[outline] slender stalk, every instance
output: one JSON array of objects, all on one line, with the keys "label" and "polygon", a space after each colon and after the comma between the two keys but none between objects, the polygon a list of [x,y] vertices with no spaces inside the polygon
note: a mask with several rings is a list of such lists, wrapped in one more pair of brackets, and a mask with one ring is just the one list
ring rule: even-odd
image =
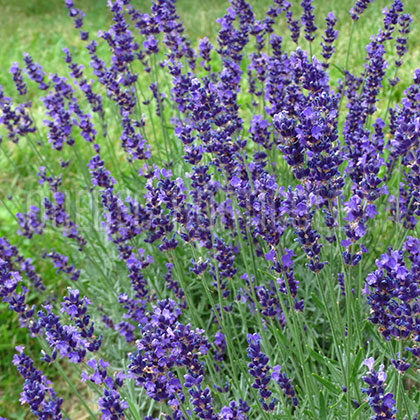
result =
[{"label": "slender stalk", "polygon": [[349,59],[350,53],[351,45],[354,31],[355,23],[352,19],[352,24],[351,29],[348,46],[347,49],[345,64],[345,69],[347,73],[348,70]]}]

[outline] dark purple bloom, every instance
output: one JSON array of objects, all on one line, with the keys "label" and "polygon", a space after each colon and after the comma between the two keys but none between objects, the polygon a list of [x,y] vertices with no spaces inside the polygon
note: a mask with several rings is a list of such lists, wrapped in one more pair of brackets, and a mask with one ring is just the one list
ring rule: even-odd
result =
[{"label": "dark purple bloom", "polygon": [[[83,26],[83,19],[85,15],[82,11],[74,7],[74,4],[72,0],[65,0],[65,5],[68,10],[68,14],[70,18],[72,18],[74,22],[74,27],[77,29],[81,29]],[[84,41],[88,39],[88,32],[80,30],[80,38]]]},{"label": "dark purple bloom", "polygon": [[302,0],[300,4],[303,9],[303,13],[301,19],[302,25],[304,29],[305,34],[305,38],[308,42],[312,42],[315,38],[315,33],[317,29],[314,22],[315,17],[313,13],[314,8],[312,4],[312,0]]},{"label": "dark purple bloom", "polygon": [[322,55],[325,61],[323,64],[323,68],[328,68],[329,64],[329,60],[335,51],[334,43],[338,35],[338,31],[334,29],[337,20],[332,12],[329,12],[325,19],[326,23],[326,28],[325,33],[322,37],[323,42],[321,42],[322,50]]},{"label": "dark purple bloom", "polygon": [[277,365],[272,368],[272,379],[279,384],[280,387],[284,393],[287,397],[291,398],[293,406],[298,406],[298,402],[294,388],[290,381],[284,372],[281,372],[281,365]]},{"label": "dark purple bloom", "polygon": [[399,0],[395,0],[389,10],[387,6],[383,9],[382,13],[384,16],[383,22],[384,24],[384,31],[382,35],[384,40],[392,40],[392,35],[397,24],[399,19],[399,15],[403,12],[403,3]]},{"label": "dark purple bloom", "polygon": [[61,271],[67,274],[71,281],[76,281],[80,278],[80,271],[75,268],[73,264],[69,264],[68,260],[69,260],[68,256],[65,256],[56,252],[52,248],[51,252],[43,254],[43,258],[48,258],[53,261],[54,265],[57,269],[57,274]]},{"label": "dark purple bloom", "polygon": [[51,384],[41,372],[35,368],[32,359],[25,355],[23,346],[16,346],[17,353],[13,359],[13,363],[17,368],[20,374],[25,381],[20,400],[21,404],[28,404],[32,413],[40,419],[62,420],[61,407],[63,400],[57,396],[50,384]]},{"label": "dark purple bloom", "polygon": [[212,44],[210,43],[207,37],[203,37],[205,38],[199,40],[199,54],[202,59],[201,64],[201,65],[206,71],[210,71],[211,70],[210,63],[210,59],[211,61],[210,55],[211,51],[213,48]]},{"label": "dark purple bloom", "polygon": [[220,420],[247,420],[250,418],[246,415],[250,410],[250,408],[246,402],[240,399],[238,404],[236,401],[231,401],[228,406],[224,406],[221,410],[219,415]]},{"label": "dark purple bloom", "polygon": [[108,389],[104,388],[104,395],[98,401],[102,414],[101,418],[105,420],[112,420],[125,419],[124,410],[128,408],[128,402],[120,400],[120,394],[114,389]]},{"label": "dark purple bloom", "polygon": [[87,312],[87,308],[91,303],[87,297],[80,298],[80,294],[78,290],[68,288],[68,296],[65,296],[62,303],[62,307],[61,311],[68,314],[79,330],[80,335],[86,342],[85,344],[87,351],[94,352],[98,351],[101,345],[102,335],[97,338],[94,335],[94,323],[90,320],[90,316]]},{"label": "dark purple bloom", "polygon": [[[377,324],[382,335],[388,340],[392,337],[396,337],[400,339],[408,339],[412,334],[415,342],[419,341],[420,326],[415,315],[419,307],[420,288],[416,279],[419,274],[420,254],[420,247],[418,239],[409,236],[403,246],[403,250],[395,250],[390,249],[387,253],[382,255],[376,262],[378,269],[370,273],[366,278],[365,294],[371,307],[371,315],[369,319],[372,323]],[[408,255],[408,259],[411,263],[411,267],[404,261],[404,250]]]},{"label": "dark purple bloom", "polygon": [[20,214],[22,213],[17,213],[16,216],[19,222],[21,229],[18,229],[17,233],[26,237],[30,240],[34,234],[42,235],[43,231],[45,227],[45,223],[42,222],[39,216],[39,209],[35,206],[31,205],[28,213]]},{"label": "dark purple bloom", "polygon": [[[180,367],[184,366],[188,372],[186,380],[190,387],[196,386],[203,373],[203,366],[198,357],[208,351],[208,341],[202,334],[202,330],[192,330],[189,325],[183,325],[177,320],[181,312],[174,302],[170,300],[164,300],[158,302],[150,316],[140,326],[142,337],[137,343],[137,352],[131,355],[129,369],[138,384],[144,388],[148,396],[157,401],[166,401],[177,412],[179,403],[185,401],[182,392],[182,386],[178,378],[173,372],[174,366]],[[200,398],[195,396],[190,392],[193,398]],[[192,389],[192,393],[198,392]]]},{"label": "dark purple bloom", "polygon": [[51,220],[57,228],[61,228],[62,234],[65,238],[66,237],[73,239],[77,242],[79,246],[79,250],[83,249],[86,244],[86,240],[80,232],[78,226],[71,220],[70,215],[66,212],[65,207],[65,197],[63,193],[57,191],[53,193],[55,204],[46,197],[44,199],[43,206],[44,204],[45,213],[44,215],[46,220]]},{"label": "dark purple bloom", "polygon": [[398,18],[398,27],[399,25],[398,31],[400,35],[396,37],[395,42],[398,57],[395,61],[396,66],[399,67],[402,65],[402,59],[406,52],[407,48],[408,36],[410,32],[410,26],[412,19],[409,14],[401,14]]},{"label": "dark purple bloom", "polygon": [[29,78],[34,81],[38,84],[39,89],[44,90],[49,90],[50,84],[45,83],[44,79],[46,74],[44,72],[42,68],[38,63],[34,63],[32,57],[27,53],[23,53],[23,59],[25,63],[25,70]]},{"label": "dark purple bloom", "polygon": [[103,101],[101,95],[94,92],[92,87],[94,82],[91,80],[87,80],[84,76],[84,65],[79,65],[73,61],[72,55],[68,49],[64,47],[63,51],[65,55],[65,60],[70,70],[70,75],[76,82],[84,94],[86,99],[89,103],[91,107],[92,111],[99,114],[102,120],[104,119]]},{"label": "dark purple bloom", "polygon": [[14,62],[10,68],[10,73],[12,74],[14,83],[19,94],[20,95],[26,95],[27,91],[27,87],[22,77],[22,71],[19,67],[19,63]]},{"label": "dark purple bloom", "polygon": [[191,397],[191,403],[194,407],[194,411],[200,419],[211,420],[217,420],[217,416],[214,409],[210,389],[206,387],[203,391],[199,385],[196,389],[193,388],[189,390]]},{"label": "dark purple bloom", "polygon": [[[31,103],[20,104],[14,107],[13,106],[11,98],[5,96],[1,84],[0,87],[0,109],[2,113],[0,117],[0,124],[6,128],[8,134],[8,138],[14,143],[18,143],[20,137],[25,136],[36,131],[33,122],[26,109],[31,107]],[[0,142],[1,144],[1,137]]]},{"label": "dark purple bloom", "polygon": [[292,40],[293,40],[297,45],[300,34],[300,23],[298,19],[293,19],[293,14],[291,8],[291,3],[287,1],[283,1],[283,10],[285,11],[286,17],[286,18],[291,35]]},{"label": "dark purple bloom", "polygon": [[[215,343],[216,350],[214,353],[214,358],[216,362],[217,362],[215,366],[217,371],[218,370],[223,368],[223,361],[226,351],[226,342],[225,335],[219,330],[218,330],[215,335],[214,340],[214,345]],[[217,318],[216,316],[216,320],[217,322]]]},{"label": "dark purple bloom", "polygon": [[270,140],[271,133],[269,128],[270,126],[269,122],[260,115],[256,115],[252,117],[250,124],[250,129],[249,129],[251,136],[252,140],[256,143],[261,145],[267,149],[271,149],[272,143]]},{"label": "dark purple bloom", "polygon": [[370,418],[374,420],[391,419],[395,418],[396,409],[395,406],[395,401],[392,393],[385,393],[385,383],[387,376],[383,370],[383,366],[381,366],[378,372],[373,369],[374,360],[371,356],[363,362],[369,369],[367,375],[362,377],[362,378],[369,388],[362,388],[363,393],[367,394],[369,405],[375,414]]},{"label": "dark purple bloom", "polygon": [[3,268],[7,268],[10,271],[14,271],[18,272],[22,276],[26,276],[29,280],[31,284],[36,290],[40,291],[44,291],[45,289],[42,278],[35,270],[33,266],[30,258],[25,258],[19,253],[17,248],[9,243],[5,237],[0,238],[0,260],[3,259],[5,264]]},{"label": "dark purple bloom", "polygon": [[269,362],[269,358],[261,350],[260,341],[261,343],[261,337],[256,333],[247,335],[248,346],[247,353],[251,361],[248,365],[249,373],[253,376],[255,381],[252,385],[259,393],[261,398],[260,399],[261,404],[264,411],[273,411],[277,399],[275,399],[268,401],[272,394],[272,392],[268,387],[271,378]]},{"label": "dark purple bloom", "polygon": [[374,0],[356,0],[356,2],[354,6],[349,12],[351,17],[353,21],[357,21],[365,10],[368,7],[369,3],[373,3]]},{"label": "dark purple bloom", "polygon": [[396,369],[400,372],[399,373],[403,374],[410,368],[411,364],[406,361],[406,358],[401,358],[403,359],[392,359],[391,361],[395,368]]},{"label": "dark purple bloom", "polygon": [[28,326],[33,317],[35,308],[34,307],[29,307],[25,301],[28,290],[22,286],[22,293],[17,292],[18,285],[22,280],[18,272],[10,271],[7,262],[0,259],[0,297],[4,303],[5,302],[9,304],[9,309],[15,312],[19,315],[21,326]]}]

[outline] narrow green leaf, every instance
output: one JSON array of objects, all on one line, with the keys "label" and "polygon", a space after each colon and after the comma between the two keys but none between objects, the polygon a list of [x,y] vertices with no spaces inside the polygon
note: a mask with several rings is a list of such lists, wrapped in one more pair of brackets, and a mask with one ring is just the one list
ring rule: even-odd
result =
[{"label": "narrow green leaf", "polygon": [[326,420],[327,416],[327,409],[324,396],[322,391],[320,391],[319,400],[320,405],[320,409],[319,414],[320,420]]},{"label": "narrow green leaf", "polygon": [[310,356],[320,363],[324,365],[327,365],[328,363],[324,356],[316,352],[308,346],[306,346],[309,352]]},{"label": "narrow green leaf", "polygon": [[383,353],[387,354],[387,350],[384,342],[379,338],[377,333],[373,328],[369,321],[366,320],[365,323],[365,328],[368,332],[370,337],[376,342],[382,351]]},{"label": "narrow green leaf", "polygon": [[273,332],[276,337],[277,338],[280,340],[286,350],[290,348],[290,341],[285,337],[283,333],[280,329],[276,328],[277,329],[272,329]]},{"label": "narrow green leaf", "polygon": [[362,403],[353,413],[352,417],[351,418],[352,420],[356,420],[361,413],[366,407],[368,404],[367,400],[366,402]]},{"label": "narrow green leaf", "polygon": [[314,413],[311,411],[307,409],[303,411],[305,412],[304,413],[309,417],[307,418],[311,418],[314,419],[315,417]]},{"label": "narrow green leaf", "polygon": [[322,301],[313,293],[311,293],[311,296],[316,307],[317,306],[321,311],[325,311],[326,309]]},{"label": "narrow green leaf", "polygon": [[336,395],[339,395],[340,393],[340,388],[329,380],[322,377],[317,374],[314,373],[312,374],[315,379],[323,385],[331,392]]},{"label": "narrow green leaf", "polygon": [[361,365],[361,361],[364,353],[362,348],[360,348],[354,360],[350,377],[350,381],[353,381],[355,378],[358,372]]}]

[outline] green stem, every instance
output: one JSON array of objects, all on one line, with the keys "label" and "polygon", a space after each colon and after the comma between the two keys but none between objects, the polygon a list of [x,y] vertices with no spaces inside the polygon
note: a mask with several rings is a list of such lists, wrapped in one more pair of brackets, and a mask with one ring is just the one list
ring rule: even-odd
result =
[{"label": "green stem", "polygon": [[[337,356],[344,379],[344,383],[346,384],[347,388],[347,418],[350,419],[351,417],[351,395],[350,395],[348,371],[350,370],[348,355],[348,351],[346,351],[347,366],[345,367],[342,356],[342,350],[339,345],[340,341],[338,337],[333,319],[326,298],[323,285],[322,285],[319,274],[317,272],[315,275],[317,282],[318,288],[321,294],[322,301],[327,313],[327,318],[330,325]],[[348,350],[348,344],[345,349]]]},{"label": "green stem", "polygon": [[348,70],[349,58],[351,46],[353,34],[354,32],[354,28],[355,24],[353,20],[352,19],[352,24],[351,29],[348,46],[347,49],[346,59],[345,63],[345,67],[346,73]]}]

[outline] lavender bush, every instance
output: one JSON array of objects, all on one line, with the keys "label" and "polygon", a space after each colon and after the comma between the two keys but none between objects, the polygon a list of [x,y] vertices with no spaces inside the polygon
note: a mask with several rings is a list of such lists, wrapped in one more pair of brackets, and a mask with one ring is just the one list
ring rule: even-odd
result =
[{"label": "lavender bush", "polygon": [[[412,21],[401,0],[396,0],[382,11],[383,22],[366,47],[362,71],[353,70],[350,55],[353,33],[362,29],[363,14],[371,1],[356,1],[347,18],[352,26],[345,63],[334,63],[337,18],[329,12],[321,29],[316,26],[312,0],[302,0],[299,10],[284,0],[274,0],[260,21],[246,0],[231,0],[224,16],[217,20],[220,29],[215,43],[204,37],[195,49],[186,37],[173,0],[152,0],[149,12],[140,11],[128,0],[107,1],[113,23],[95,37],[83,26],[84,13],[69,0],[64,3],[90,58],[90,69],[76,61],[77,51],[62,49],[69,75],[47,74],[29,53],[9,69],[17,92],[0,92],[2,152],[26,147],[32,153],[26,169],[39,181],[26,196],[2,200],[17,234],[0,238],[0,293],[3,309],[13,311],[32,339],[36,337],[42,350],[35,361],[18,345],[13,362],[24,381],[20,402],[39,420],[76,418],[64,410],[63,399],[38,367],[53,366],[58,370],[49,380],[65,381],[87,418],[111,420],[248,419],[416,419],[420,398],[418,379],[420,328],[420,247],[417,222],[420,212],[420,70],[412,70],[412,81],[399,101],[394,100]],[[278,28],[282,20],[291,32],[279,35]],[[16,419],[4,406],[0,415]]]}]

